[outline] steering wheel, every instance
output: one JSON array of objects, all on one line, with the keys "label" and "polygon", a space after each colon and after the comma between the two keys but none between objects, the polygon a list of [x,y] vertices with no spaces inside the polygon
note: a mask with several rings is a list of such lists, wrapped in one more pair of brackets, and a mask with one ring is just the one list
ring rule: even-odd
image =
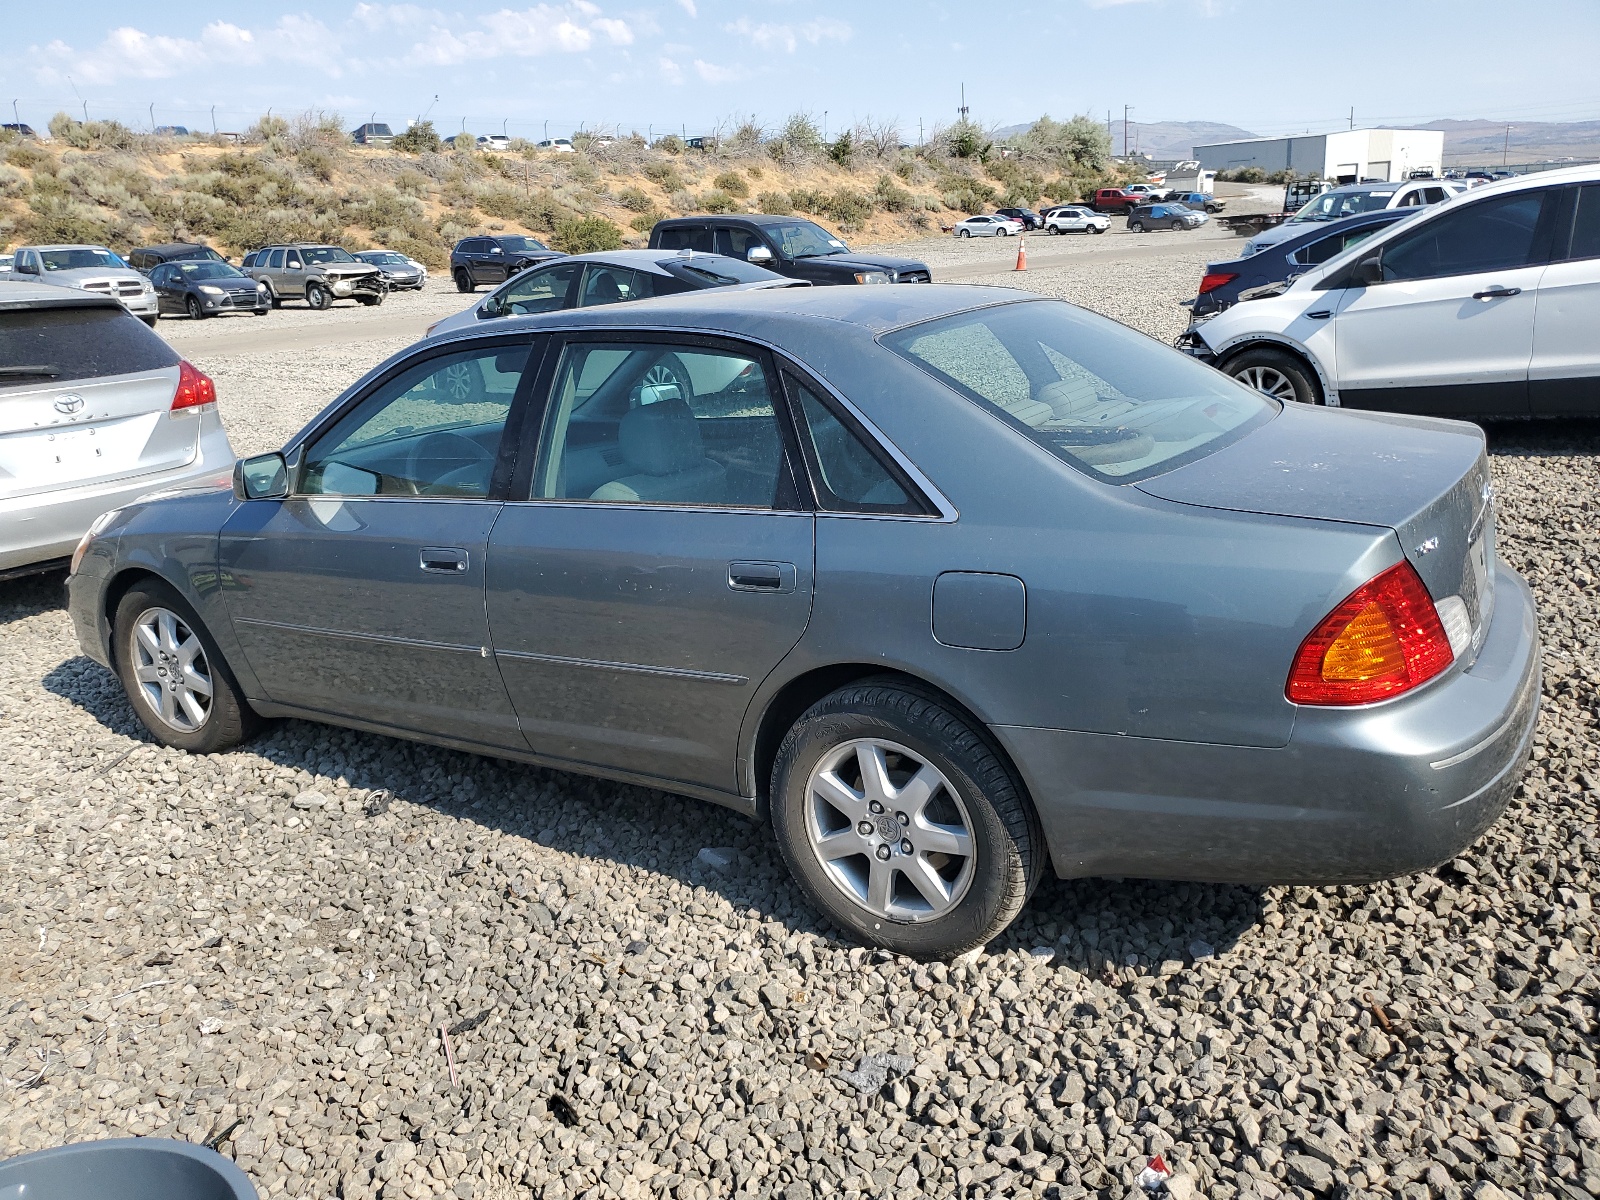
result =
[{"label": "steering wheel", "polygon": [[[472,467],[493,468],[494,456],[477,442],[461,434],[448,431],[439,431],[425,435],[414,442],[407,453],[405,464],[405,482],[412,495],[451,494],[435,490],[446,480]],[[438,475],[434,483],[424,487],[417,480],[425,463],[437,462],[441,460],[457,460],[459,464]]]}]

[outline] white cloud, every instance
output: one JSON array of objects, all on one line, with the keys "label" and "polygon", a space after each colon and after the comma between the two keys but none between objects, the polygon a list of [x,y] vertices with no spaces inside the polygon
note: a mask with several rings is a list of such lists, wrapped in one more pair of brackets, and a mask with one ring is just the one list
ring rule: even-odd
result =
[{"label": "white cloud", "polygon": [[358,3],[352,13],[352,21],[373,32],[414,27],[432,21],[441,21],[445,17],[437,10],[424,8],[414,4],[388,4]]},{"label": "white cloud", "polygon": [[590,50],[598,38],[613,45],[632,45],[634,32],[625,20],[600,16],[601,10],[587,0],[574,0],[567,4],[541,4],[518,11],[503,9],[481,18],[481,27],[458,34],[439,24],[430,29],[429,40],[418,42],[411,51],[413,61],[442,65],[495,57],[532,57],[552,52],[577,53]]},{"label": "white cloud", "polygon": [[677,0],[681,8],[692,18],[696,18],[698,14],[695,0]]},{"label": "white cloud", "polygon": [[681,85],[684,80],[683,72],[681,66],[671,58],[663,56],[658,61],[658,66],[663,80],[669,84],[676,85]]},{"label": "white cloud", "polygon": [[69,74],[78,82],[104,86],[124,79],[157,79],[192,73],[197,66],[252,66],[273,60],[312,66],[337,77],[345,67],[338,37],[318,19],[289,15],[259,32],[219,20],[205,26],[197,39],[150,34],[129,25],[112,30],[94,49],[80,50],[58,39],[34,53],[36,77],[45,82],[60,82]]},{"label": "white cloud", "polygon": [[1123,6],[1131,4],[1152,2],[1150,0],[1083,0],[1088,7],[1097,9]]},{"label": "white cloud", "polygon": [[792,54],[803,41],[814,46],[824,41],[848,41],[854,32],[848,23],[832,18],[823,18],[797,25],[765,23],[757,24],[742,16],[736,21],[724,27],[726,31],[746,38],[765,50],[782,49]]},{"label": "white cloud", "polygon": [[740,67],[723,67],[697,58],[693,64],[696,73],[703,82],[716,84],[737,81],[746,78],[746,72]]}]

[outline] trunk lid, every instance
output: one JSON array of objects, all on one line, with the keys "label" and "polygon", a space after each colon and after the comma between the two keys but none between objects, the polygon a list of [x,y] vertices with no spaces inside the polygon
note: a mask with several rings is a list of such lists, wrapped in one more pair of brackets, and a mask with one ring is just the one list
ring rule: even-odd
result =
[{"label": "trunk lid", "polygon": [[194,460],[198,451],[200,422],[194,410],[170,412],[180,368],[173,366],[135,374],[49,382],[45,385],[0,388],[0,499],[151,474],[182,466]]},{"label": "trunk lid", "polygon": [[1396,531],[1402,551],[1425,582],[1460,658],[1481,644],[1491,613],[1495,530],[1490,480],[1483,432],[1475,425],[1394,414],[1340,411],[1288,405],[1279,416],[1214,454],[1134,485],[1152,496],[1208,508],[1380,526]]}]

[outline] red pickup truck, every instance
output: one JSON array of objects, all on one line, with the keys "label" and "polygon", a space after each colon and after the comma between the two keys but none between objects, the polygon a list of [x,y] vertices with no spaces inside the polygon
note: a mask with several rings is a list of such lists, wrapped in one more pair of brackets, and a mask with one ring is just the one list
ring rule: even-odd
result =
[{"label": "red pickup truck", "polygon": [[1148,202],[1148,197],[1129,192],[1121,188],[1103,188],[1096,191],[1091,204],[1098,211],[1126,212],[1139,205]]}]

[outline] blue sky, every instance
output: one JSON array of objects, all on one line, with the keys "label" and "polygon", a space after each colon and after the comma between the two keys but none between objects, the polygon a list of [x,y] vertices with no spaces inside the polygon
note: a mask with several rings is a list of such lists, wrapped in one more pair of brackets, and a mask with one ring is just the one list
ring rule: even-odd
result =
[{"label": "blue sky", "polygon": [[549,0],[540,4],[225,3],[77,1],[62,6],[8,0],[6,61],[0,105],[36,125],[61,109],[148,127],[153,103],[155,123],[209,128],[213,104],[219,129],[240,129],[263,111],[337,110],[352,125],[373,115],[396,126],[426,111],[441,130],[543,137],[583,126],[701,133],[738,114],[775,124],[791,111],[809,110],[833,132],[857,118],[895,119],[906,137],[955,117],[962,83],[974,118],[993,125],[1088,111],[1100,119],[1130,103],[1134,120],[1217,119],[1265,134],[1344,127],[1353,104],[1358,124],[1412,124],[1445,117],[1533,120],[1600,119],[1600,5],[1593,0],[1549,0],[1519,8],[1476,0],[1349,0],[1311,5],[1280,0],[1074,0],[953,3],[942,0]]}]

